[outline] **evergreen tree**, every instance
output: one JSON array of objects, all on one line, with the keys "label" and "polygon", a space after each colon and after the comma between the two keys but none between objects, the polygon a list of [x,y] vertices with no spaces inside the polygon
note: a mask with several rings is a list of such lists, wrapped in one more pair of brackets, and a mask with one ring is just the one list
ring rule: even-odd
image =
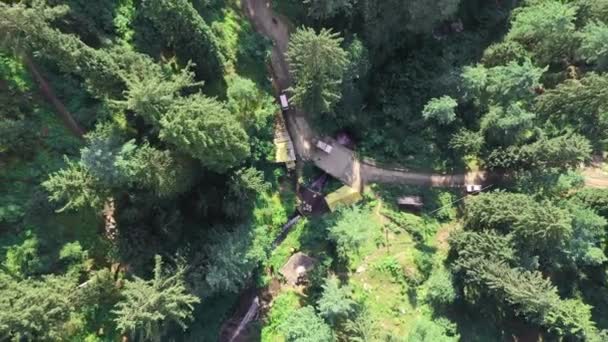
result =
[{"label": "evergreen tree", "polygon": [[339,101],[341,96],[340,85],[348,63],[347,54],[340,46],[342,39],[339,35],[323,28],[317,35],[313,29],[301,27],[291,36],[287,53],[287,59],[296,83],[292,89],[294,102],[312,114],[318,115],[330,112],[335,103]]},{"label": "evergreen tree", "polygon": [[219,79],[223,73],[224,63],[224,58],[220,51],[219,44],[211,29],[188,0],[143,0],[142,5],[143,14],[156,26],[168,46],[175,49],[184,66],[190,61],[194,62],[202,78],[210,81]]},{"label": "evergreen tree", "polygon": [[160,150],[153,147],[147,142],[137,147],[132,139],[124,144],[120,153],[114,163],[114,165],[128,184],[135,187],[151,191],[161,197],[167,197],[184,192],[190,188],[194,179],[192,162],[186,158],[180,157],[171,151],[165,150]]},{"label": "evergreen tree", "polygon": [[517,243],[525,250],[532,252],[542,252],[542,256],[548,259],[555,258],[555,254],[562,248],[572,235],[572,218],[568,211],[557,207],[548,202],[542,203],[537,202],[527,195],[501,192],[493,192],[474,197],[466,202],[465,219],[465,226],[471,230],[485,230],[494,229],[505,234],[513,233]]},{"label": "evergreen tree", "polygon": [[87,208],[101,209],[106,201],[111,195],[109,191],[101,185],[99,180],[94,177],[81,163],[71,161],[66,158],[66,168],[58,171],[50,175],[49,179],[43,182],[42,185],[49,193],[49,200],[56,202],[65,202],[65,204],[59,211]]},{"label": "evergreen tree", "polygon": [[119,330],[132,336],[138,336],[143,340],[153,340],[160,341],[166,329],[169,322],[176,323],[185,330],[187,326],[187,321],[191,319],[195,304],[201,302],[198,298],[188,293],[183,280],[183,269],[179,269],[171,276],[166,275],[163,269],[161,257],[157,255],[155,261],[154,278],[147,281],[137,277],[132,280],[127,280],[122,291],[123,299],[116,304],[116,309],[112,311],[116,315],[115,322]]},{"label": "evergreen tree", "polygon": [[344,286],[340,286],[340,282],[338,278],[333,276],[326,279],[325,283],[322,286],[323,291],[321,296],[317,303],[319,315],[327,320],[330,325],[335,326],[340,320],[348,318],[354,311],[356,302],[350,298],[350,288]]},{"label": "evergreen tree", "polygon": [[514,308],[515,312],[530,322],[541,325],[551,332],[558,336],[572,337],[576,339],[592,341],[601,341],[600,335],[591,319],[591,307],[577,300],[572,299],[562,300],[559,296],[556,289],[549,280],[544,278],[540,272],[526,271],[511,268],[503,262],[485,259],[476,259],[466,271],[466,277],[479,284],[499,301],[503,301]]},{"label": "evergreen tree", "polygon": [[332,226],[328,227],[328,238],[336,244],[336,248],[339,256],[343,261],[348,261],[359,253],[359,250],[363,243],[379,232],[378,224],[371,218],[369,212],[357,206],[347,208],[341,208],[338,219]]},{"label": "evergreen tree", "polygon": [[161,118],[174,102],[180,98],[180,92],[187,88],[192,88],[202,84],[194,82],[194,75],[190,70],[190,64],[177,72],[173,72],[168,65],[159,65],[147,60],[142,60],[141,63],[135,63],[131,65],[132,71],[125,75],[125,79],[127,86],[124,100],[117,101],[113,102],[123,108],[133,111],[144,118],[147,122],[157,127]]},{"label": "evergreen tree", "polygon": [[74,73],[85,79],[93,94],[98,97],[103,97],[109,94],[119,96],[124,87],[124,83],[119,66],[107,51],[94,49],[86,45],[76,36],[63,33],[51,26],[51,21],[66,13],[67,7],[59,6],[50,8],[45,5],[43,1],[34,1],[31,8],[21,4],[10,5],[0,2],[0,41],[9,46],[19,54],[29,54],[38,53],[51,60],[65,73]]},{"label": "evergreen tree", "polygon": [[543,138],[533,143],[521,146],[510,146],[506,148],[498,148],[491,152],[486,161],[486,165],[490,168],[494,168],[524,170],[546,170],[553,168],[564,170],[577,168],[582,163],[590,159],[592,150],[590,142],[583,136],[576,134],[560,136],[551,139]]},{"label": "evergreen tree", "polygon": [[443,323],[450,323],[445,319],[435,319],[431,320],[425,317],[417,319],[410,333],[405,341],[410,342],[455,342],[460,340],[458,335],[452,333],[446,329],[446,324],[440,324]]},{"label": "evergreen tree", "polygon": [[304,0],[303,2],[308,5],[308,15],[316,19],[322,20],[329,19],[338,15],[342,14],[348,16],[351,14],[353,7],[353,3],[356,3],[356,0]]},{"label": "evergreen tree", "polygon": [[451,274],[443,268],[441,268],[433,271],[425,283],[426,293],[424,297],[424,300],[437,308],[443,308],[451,304],[455,301],[457,295],[453,283]]},{"label": "evergreen tree", "polygon": [[252,228],[246,225],[242,225],[231,231],[222,231],[212,237],[212,243],[206,247],[206,252],[208,259],[204,273],[204,284],[199,284],[199,288],[204,288],[208,294],[215,294],[220,292],[237,293],[246,283],[254,270],[267,256],[267,251],[271,243],[272,237],[268,234],[267,227],[263,226]]},{"label": "evergreen tree", "polygon": [[603,217],[608,219],[608,189],[584,188],[574,194],[573,199],[576,203],[580,203],[584,206],[590,208],[594,210]]},{"label": "evergreen tree", "polygon": [[581,39],[581,45],[579,48],[579,55],[588,63],[597,65],[597,69],[605,70],[608,66],[608,26],[606,23],[598,22],[593,22],[586,25],[580,33]]},{"label": "evergreen tree", "polygon": [[524,7],[514,10],[511,27],[506,37],[507,40],[513,40],[520,43],[525,46],[540,64],[548,64],[558,62],[564,59],[568,60],[572,58],[573,52],[576,45],[575,32],[575,23],[577,8],[573,3],[550,0],[548,1],[534,1],[530,6]]},{"label": "evergreen tree", "polygon": [[477,155],[481,150],[484,145],[484,138],[482,134],[478,132],[474,132],[466,129],[462,129],[457,132],[453,134],[450,140],[449,144],[450,148],[460,152],[465,155]]},{"label": "evergreen tree", "polygon": [[306,306],[297,310],[283,323],[282,328],[286,342],[330,342],[334,341],[333,335],[330,328],[315,312],[314,308],[310,306]]},{"label": "evergreen tree", "polygon": [[75,311],[78,302],[77,289],[77,279],[73,277],[49,275],[44,277],[40,280],[28,279],[17,281],[0,272],[0,322],[0,340],[20,341],[51,340],[56,341],[65,340],[68,334],[66,330],[71,316]]},{"label": "evergreen tree", "polygon": [[608,260],[605,255],[601,247],[605,237],[605,229],[607,225],[607,220],[597,215],[593,210],[575,206],[571,208],[573,219],[573,231],[572,238],[569,242],[565,252],[568,258],[575,264],[581,266],[598,266]]},{"label": "evergreen tree", "polygon": [[479,107],[484,108],[492,104],[506,107],[517,101],[521,101],[526,104],[533,99],[535,95],[535,90],[541,87],[540,78],[548,68],[538,68],[528,59],[521,63],[512,61],[507,64],[489,68],[479,65],[472,67],[465,67],[462,76],[462,80],[465,92],[465,97],[472,99],[477,103]]},{"label": "evergreen tree", "polygon": [[488,113],[483,116],[480,124],[481,130],[484,134],[488,143],[494,145],[507,146],[520,143],[525,139],[534,127],[536,115],[524,109],[522,103],[516,102],[510,105],[506,108],[499,106],[490,106]]},{"label": "evergreen tree", "polygon": [[161,119],[161,128],[159,136],[164,141],[173,145],[177,150],[187,154],[201,161],[204,166],[216,172],[224,172],[228,169],[242,163],[244,159],[248,157],[250,150],[248,137],[243,128],[233,115],[228,111],[222,103],[214,99],[205,97],[200,93],[175,101]]},{"label": "evergreen tree", "polygon": [[593,73],[589,73],[580,80],[567,80],[560,84],[554,89],[549,90],[539,97],[536,104],[537,112],[542,115],[542,119],[547,120],[547,130],[560,132],[567,126],[572,127],[596,144],[608,139],[608,76]]}]

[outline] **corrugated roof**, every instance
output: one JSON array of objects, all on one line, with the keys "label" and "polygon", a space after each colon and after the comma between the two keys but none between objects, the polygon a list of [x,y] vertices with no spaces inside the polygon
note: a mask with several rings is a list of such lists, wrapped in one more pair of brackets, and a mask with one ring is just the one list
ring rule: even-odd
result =
[{"label": "corrugated roof", "polygon": [[335,211],[338,207],[343,206],[348,206],[356,203],[362,199],[360,192],[350,187],[345,185],[339,189],[329,194],[325,198],[326,202],[331,211]]}]

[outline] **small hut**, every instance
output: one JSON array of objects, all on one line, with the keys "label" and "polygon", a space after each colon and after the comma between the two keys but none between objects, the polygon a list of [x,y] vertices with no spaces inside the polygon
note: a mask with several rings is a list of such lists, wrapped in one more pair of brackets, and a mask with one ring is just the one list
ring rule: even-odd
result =
[{"label": "small hut", "polygon": [[356,203],[362,199],[362,196],[360,192],[350,187],[345,185],[337,190],[325,196],[325,200],[329,208],[333,213],[336,209],[341,206],[348,206]]},{"label": "small hut", "polygon": [[422,198],[419,196],[402,196],[397,199],[397,203],[399,207],[403,209],[413,211],[417,211],[415,212],[421,211],[424,205]]},{"label": "small hut", "polygon": [[306,282],[307,275],[313,268],[316,262],[315,259],[301,252],[298,252],[291,256],[287,263],[282,267],[280,272],[285,278],[288,284],[295,286]]}]

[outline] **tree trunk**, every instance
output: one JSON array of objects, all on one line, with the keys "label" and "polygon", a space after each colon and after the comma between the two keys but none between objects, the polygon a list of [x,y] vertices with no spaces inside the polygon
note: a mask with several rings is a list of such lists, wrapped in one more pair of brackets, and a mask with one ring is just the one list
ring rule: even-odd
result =
[{"label": "tree trunk", "polygon": [[32,61],[31,57],[26,55],[23,59],[28,69],[39,85],[40,90],[47,99],[55,108],[62,120],[64,124],[70,131],[74,135],[81,139],[82,139],[85,132],[74,119],[71,114],[59,99],[58,99],[53,90],[48,83],[40,73],[34,62]]}]

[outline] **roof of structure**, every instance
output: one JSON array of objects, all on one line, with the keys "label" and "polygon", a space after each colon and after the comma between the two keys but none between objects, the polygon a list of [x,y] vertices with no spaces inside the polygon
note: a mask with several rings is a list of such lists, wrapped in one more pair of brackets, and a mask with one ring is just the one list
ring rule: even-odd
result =
[{"label": "roof of structure", "polygon": [[285,278],[289,284],[293,285],[297,285],[299,278],[306,275],[314,266],[316,262],[315,259],[301,252],[297,252],[289,258],[287,262],[281,269],[281,273]]},{"label": "roof of structure", "polygon": [[325,198],[326,202],[331,211],[335,211],[339,206],[346,206],[354,204],[361,200],[362,196],[360,192],[346,185],[329,194]]},{"label": "roof of structure", "polygon": [[411,206],[422,207],[424,204],[422,198],[419,196],[402,196],[397,199],[397,203],[400,205],[406,205]]},{"label": "roof of structure", "polygon": [[291,162],[296,160],[295,151],[291,138],[288,132],[282,115],[278,113],[275,118],[274,133],[275,157],[275,162],[282,163]]}]

